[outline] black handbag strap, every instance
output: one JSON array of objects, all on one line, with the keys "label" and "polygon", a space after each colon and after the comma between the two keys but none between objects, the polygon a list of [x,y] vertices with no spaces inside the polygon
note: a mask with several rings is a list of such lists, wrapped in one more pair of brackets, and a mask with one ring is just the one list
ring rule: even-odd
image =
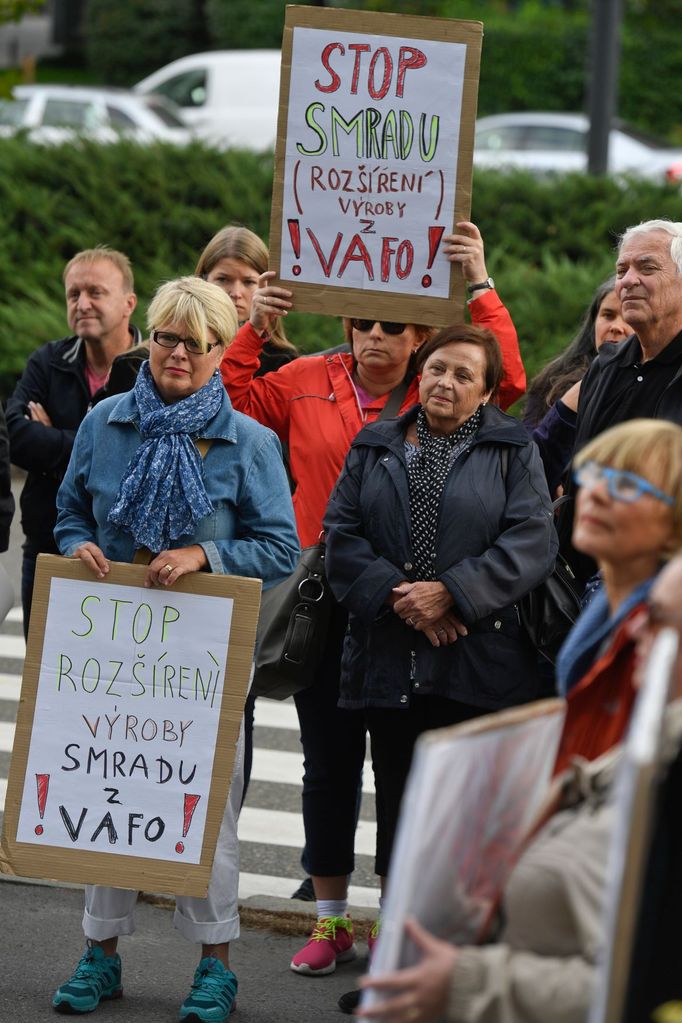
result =
[{"label": "black handbag strap", "polygon": [[[506,486],[509,464],[509,447],[503,446],[500,452],[500,462],[502,478]],[[573,499],[570,495],[565,494],[560,497],[555,499],[552,503],[552,509],[555,513],[560,507]]]},{"label": "black handbag strap", "polygon": [[381,420],[395,417],[399,411],[407,394],[409,386],[409,382],[405,379],[391,391],[386,403],[377,419]]}]

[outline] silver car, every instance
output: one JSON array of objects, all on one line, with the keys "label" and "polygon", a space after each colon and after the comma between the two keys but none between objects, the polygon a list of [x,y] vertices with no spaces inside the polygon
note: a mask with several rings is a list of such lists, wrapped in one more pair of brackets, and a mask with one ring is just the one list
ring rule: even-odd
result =
[{"label": "silver car", "polygon": [[170,101],[160,97],[142,97],[121,89],[59,85],[24,85],[13,88],[13,100],[0,102],[0,136],[11,136],[24,129],[32,141],[57,144],[80,136],[99,142],[112,142],[125,136],[140,142],[165,141],[183,145],[188,143],[193,136]]},{"label": "silver car", "polygon": [[[502,169],[511,168],[525,169],[535,174],[578,172],[586,172],[589,120],[584,114],[520,112],[479,118],[476,124],[474,159],[475,167]],[[616,121],[610,132],[608,170],[613,175],[630,174],[658,181],[682,182],[682,149],[675,148]]]}]

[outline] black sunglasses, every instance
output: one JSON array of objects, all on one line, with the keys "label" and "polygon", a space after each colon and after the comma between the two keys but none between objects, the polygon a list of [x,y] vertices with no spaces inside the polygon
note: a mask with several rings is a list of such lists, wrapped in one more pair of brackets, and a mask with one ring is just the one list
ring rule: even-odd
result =
[{"label": "black sunglasses", "polygon": [[406,324],[402,323],[386,321],[372,321],[367,319],[351,319],[351,324],[353,328],[362,332],[369,332],[376,322],[379,322],[380,327],[383,332],[388,335],[396,336],[402,333],[406,328]]}]

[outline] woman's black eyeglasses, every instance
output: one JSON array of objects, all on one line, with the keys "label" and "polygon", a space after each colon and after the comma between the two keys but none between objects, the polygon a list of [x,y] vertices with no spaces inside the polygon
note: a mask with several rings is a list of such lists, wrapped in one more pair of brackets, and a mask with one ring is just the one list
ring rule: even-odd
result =
[{"label": "woman's black eyeglasses", "polygon": [[216,347],[223,343],[220,341],[204,344],[196,339],[190,338],[182,338],[172,333],[158,330],[152,330],[151,335],[152,341],[167,349],[174,349],[181,343],[183,344],[187,353],[192,354],[206,354]]},{"label": "woman's black eyeglasses", "polygon": [[362,332],[369,332],[373,327],[375,322],[379,322],[380,327],[383,332],[388,335],[396,336],[402,333],[406,328],[406,324],[387,321],[373,321],[366,319],[357,319],[353,318],[351,322],[352,327]]}]

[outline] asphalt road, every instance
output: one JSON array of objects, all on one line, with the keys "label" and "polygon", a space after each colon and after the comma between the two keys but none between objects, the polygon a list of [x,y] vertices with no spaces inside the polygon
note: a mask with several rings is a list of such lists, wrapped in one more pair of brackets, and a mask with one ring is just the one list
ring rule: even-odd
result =
[{"label": "asphalt road", "polygon": [[[42,885],[33,885],[0,879],[0,905],[3,909],[0,930],[0,1023],[55,1023],[60,1017],[50,1008],[53,990],[70,976],[84,948],[81,927],[82,893],[78,890]],[[248,928],[231,948],[231,966],[238,978],[239,989],[234,1023],[321,1023],[345,1018],[335,1004],[341,994],[357,986],[357,978],[366,968],[366,945],[359,943],[359,959],[339,967],[335,973],[321,978],[302,977],[289,970],[289,960],[305,940],[298,936],[284,936],[265,930]],[[166,908],[140,903],[137,910],[137,931],[133,936],[120,939],[119,950],[122,956],[124,997],[120,1000],[102,1003],[96,1014],[97,1023],[172,1023],[188,991],[198,959],[197,949],[184,941],[172,926],[172,913]]]}]

